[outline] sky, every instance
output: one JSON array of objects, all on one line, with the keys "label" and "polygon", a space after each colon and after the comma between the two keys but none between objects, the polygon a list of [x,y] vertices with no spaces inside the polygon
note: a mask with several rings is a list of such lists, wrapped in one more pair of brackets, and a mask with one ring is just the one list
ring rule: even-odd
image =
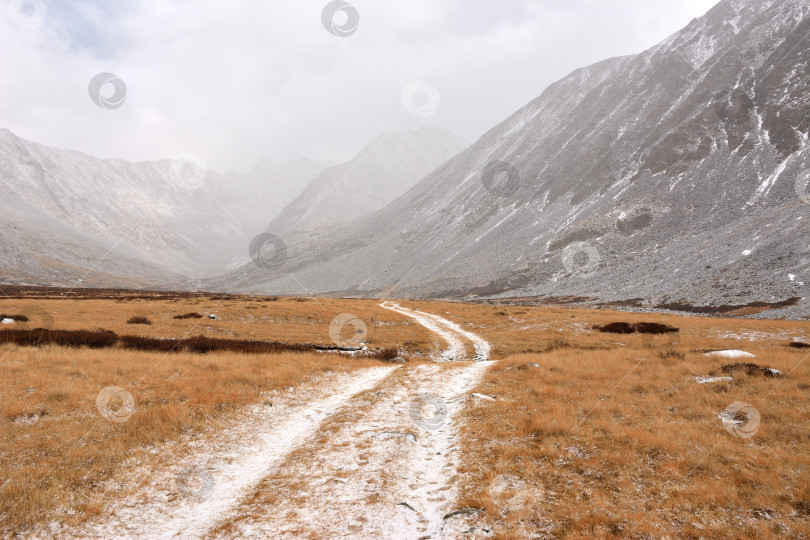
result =
[{"label": "sky", "polygon": [[573,70],[610,57],[641,52],[705,13],[717,0],[338,0],[334,3],[323,0],[0,0],[0,73],[0,126],[34,142],[78,150],[98,157],[145,161],[192,154],[217,171],[247,171],[262,159],[283,162],[301,158],[335,161],[348,159],[381,133],[430,126],[445,127],[471,143]]}]

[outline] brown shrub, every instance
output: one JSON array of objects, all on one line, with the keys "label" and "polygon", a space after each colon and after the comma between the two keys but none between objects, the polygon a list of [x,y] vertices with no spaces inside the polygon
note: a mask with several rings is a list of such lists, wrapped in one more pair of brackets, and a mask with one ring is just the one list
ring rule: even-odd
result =
[{"label": "brown shrub", "polygon": [[203,315],[195,312],[191,312],[193,313],[188,313],[180,315],[176,315],[172,318],[180,320],[187,319],[199,319],[203,318]]},{"label": "brown shrub", "polygon": [[398,350],[395,348],[385,348],[375,352],[372,356],[377,360],[390,362],[391,361],[398,357]]},{"label": "brown shrub", "polygon": [[139,324],[150,325],[152,324],[150,320],[146,317],[142,316],[132,316],[127,320],[127,324]]},{"label": "brown shrub", "polygon": [[601,332],[623,334],[630,334],[636,332],[646,334],[661,334],[678,332],[679,329],[662,323],[644,322],[633,323],[621,322],[612,322],[607,324],[594,327]]},{"label": "brown shrub", "polygon": [[7,318],[12,319],[16,322],[27,322],[30,320],[27,316],[19,314],[16,315],[0,314],[0,320],[5,319]]},{"label": "brown shrub", "polygon": [[601,332],[609,333],[626,334],[630,334],[635,332],[635,328],[634,325],[626,322],[613,322],[603,325],[594,327]]}]

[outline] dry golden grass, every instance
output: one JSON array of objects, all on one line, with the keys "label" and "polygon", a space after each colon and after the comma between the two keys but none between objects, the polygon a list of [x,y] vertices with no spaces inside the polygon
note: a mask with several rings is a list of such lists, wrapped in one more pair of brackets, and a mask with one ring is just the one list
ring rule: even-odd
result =
[{"label": "dry golden grass", "polygon": [[[260,401],[262,393],[281,387],[293,387],[317,375],[335,371],[346,371],[380,364],[369,360],[326,354],[291,353],[268,355],[212,354],[164,354],[115,350],[96,350],[49,347],[38,349],[5,345],[0,348],[2,410],[0,420],[0,469],[4,481],[0,489],[0,534],[7,535],[47,522],[51,514],[61,507],[71,507],[79,520],[90,518],[104,507],[95,496],[98,486],[115,475],[127,459],[146,453],[154,446],[226,421],[244,405]],[[120,386],[134,397],[136,410],[125,422],[114,422],[104,419],[96,408],[96,396],[106,386]],[[122,404],[111,402],[114,410]]]},{"label": "dry golden grass", "polygon": [[[103,328],[121,335],[139,335],[157,337],[189,337],[200,335],[217,338],[232,338],[264,340],[334,346],[328,330],[334,318],[343,313],[351,313],[361,319],[368,329],[364,340],[370,348],[396,347],[407,352],[433,350],[437,338],[427,330],[406,317],[379,307],[379,301],[323,298],[279,298],[270,302],[264,297],[164,299],[158,297],[145,299],[80,299],[30,298],[0,299],[0,311],[11,313],[35,313],[41,310],[51,314],[54,328],[65,330],[91,330]],[[175,315],[182,315],[195,312],[205,315],[203,319],[175,319]],[[152,324],[126,324],[131,317],[147,317]],[[354,327],[346,324],[343,337],[348,338]],[[30,327],[40,324],[41,317],[33,316]],[[217,315],[217,320],[207,319],[209,314]]]},{"label": "dry golden grass", "polygon": [[[810,535],[810,444],[808,422],[810,388],[809,353],[784,346],[792,336],[810,341],[808,322],[742,320],[574,309],[402,301],[402,305],[440,314],[493,343],[493,358],[500,359],[477,391],[500,398],[464,412],[462,451],[463,506],[484,506],[502,537],[524,537],[529,531],[552,536],[589,537],[633,536],[728,537]],[[260,401],[262,392],[298,384],[324,372],[379,365],[368,360],[309,354],[242,355],[234,354],[166,354],[130,351],[1,346],[0,417],[0,534],[6,535],[47,522],[55,507],[72,507],[78,520],[90,518],[104,507],[95,496],[98,486],[118,473],[126,460],[144,454],[158,444],[227,422],[242,406]],[[440,339],[402,315],[380,308],[376,300],[227,298],[223,297],[169,298],[152,297],[137,299],[15,298],[0,301],[0,312],[24,314],[47,310],[56,329],[74,330],[104,328],[118,333],[162,337],[204,336],[332,345],[328,325],[337,314],[353,313],[367,324],[369,347],[396,347],[412,354],[435,352]],[[693,375],[717,375],[725,359],[704,357],[703,350],[741,348],[759,356],[752,361],[782,370],[786,377],[777,379],[734,373],[734,382],[697,385]],[[528,508],[503,514],[488,496],[487,487],[498,474],[513,474],[536,489]],[[752,439],[741,439],[726,432],[716,414],[735,401],[747,401],[761,412],[761,427]],[[107,421],[96,411],[95,400],[102,387],[117,385],[132,393],[138,411],[124,423]],[[592,326],[616,321],[665,323],[682,329],[676,336],[613,335],[596,332]],[[177,314],[214,313],[219,319],[174,319]],[[127,325],[132,316],[148,317],[152,325]],[[733,339],[729,334],[753,337],[756,341]]]},{"label": "dry golden grass", "polygon": [[[771,345],[783,345],[792,337],[802,337],[810,343],[810,323],[801,321],[766,320],[687,316],[653,313],[618,312],[613,310],[476,304],[434,301],[403,302],[403,306],[438,314],[487,339],[492,345],[492,359],[500,359],[519,353],[538,353],[557,346],[563,341],[580,348],[608,348],[626,346],[639,346],[645,344],[645,338],[638,334],[606,334],[593,331],[593,326],[618,321],[663,323],[679,328],[680,332],[671,336],[683,349],[702,349],[743,348],[750,346],[752,341],[721,336],[732,334],[746,338],[751,337]],[[670,337],[658,336],[652,339],[656,345],[670,342]]]},{"label": "dry golden grass", "polygon": [[[476,391],[499,397],[464,412],[462,478],[467,494],[459,505],[486,508],[485,520],[498,532],[498,538],[549,537],[592,538],[762,538],[807,537],[810,533],[810,356],[778,345],[745,343],[743,348],[757,354],[755,362],[784,371],[783,379],[734,373],[734,381],[699,385],[694,375],[721,375],[720,366],[733,360],[711,357],[680,347],[615,346],[610,350],[586,350],[564,347],[541,354],[517,354],[497,363]],[[760,428],[752,438],[740,438],[726,431],[717,415],[734,401],[748,402],[761,413]],[[523,489],[505,494],[506,505],[491,488],[497,475],[511,475],[523,481]],[[690,336],[718,320],[689,319],[687,326]],[[692,347],[713,348],[714,340],[689,338]],[[614,336],[601,334],[581,341],[613,341]]]}]

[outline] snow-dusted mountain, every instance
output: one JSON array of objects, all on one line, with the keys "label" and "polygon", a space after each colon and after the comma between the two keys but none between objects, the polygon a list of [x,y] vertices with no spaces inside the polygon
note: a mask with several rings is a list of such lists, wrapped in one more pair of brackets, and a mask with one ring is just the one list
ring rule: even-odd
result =
[{"label": "snow-dusted mountain", "polygon": [[282,210],[295,200],[323,171],[336,163],[301,159],[283,163],[274,162],[266,159],[259,162],[247,173],[228,172],[224,175],[239,195],[252,208],[246,209],[246,214],[252,217],[254,231],[265,228],[269,222],[276,218]]},{"label": "snow-dusted mountain", "polygon": [[610,59],[573,72],[486,134],[470,148],[446,162],[389,206],[315,241],[288,245],[285,264],[267,269],[251,265],[205,283],[208,287],[281,293],[351,292],[367,295],[467,296],[587,295],[608,300],[644,299],[655,304],[678,302],[700,305],[738,304],[806,297],[810,266],[810,206],[800,198],[797,179],[810,165],[807,141],[810,130],[810,4],[805,0],[723,0],[703,17],[651,49],[637,55]]},{"label": "snow-dusted mountain", "polygon": [[283,237],[287,236],[293,231],[309,230],[321,226],[345,222],[370,213],[383,207],[403,194],[424,176],[468,146],[462,139],[448,130],[436,128],[423,128],[415,130],[386,133],[376,138],[349,161],[326,169],[269,224],[268,231]]},{"label": "snow-dusted mountain", "polygon": [[[75,151],[56,149],[22,139],[8,130],[0,129],[0,186],[5,197],[16,201],[15,208],[27,208],[24,216],[36,216],[29,224],[48,222],[51,237],[58,238],[60,228],[66,235],[79,234],[89,253],[94,253],[98,247],[105,256],[102,266],[111,259],[125,255],[141,262],[127,267],[153,268],[155,275],[203,275],[221,271],[230,263],[244,258],[250,238],[323,169],[323,164],[305,160],[284,164],[261,163],[249,173],[241,175],[232,173],[227,177],[205,168],[203,163],[190,156],[156,162],[133,163],[118,159],[100,159]],[[7,245],[15,244],[18,257],[26,253],[23,237],[37,238],[18,221],[16,237],[12,230],[5,231]],[[34,243],[29,241],[32,257],[38,254]],[[82,275],[81,265],[77,265],[76,275]],[[59,250],[58,240],[53,247]],[[66,276],[70,281],[77,276]]]}]

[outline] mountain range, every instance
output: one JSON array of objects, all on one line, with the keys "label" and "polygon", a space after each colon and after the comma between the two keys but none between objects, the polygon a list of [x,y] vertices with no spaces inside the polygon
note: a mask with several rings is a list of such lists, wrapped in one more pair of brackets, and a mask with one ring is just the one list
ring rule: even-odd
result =
[{"label": "mountain range", "polygon": [[[343,165],[303,159],[281,164],[263,160],[247,173],[216,173],[194,156],[180,156],[165,161],[134,163],[118,159],[99,159],[80,152],[53,148],[26,140],[3,128],[0,132],[0,206],[5,227],[2,232],[4,282],[64,286],[188,288],[190,279],[220,273],[247,260],[250,239],[273,223],[289,224],[291,230],[316,224],[347,213],[357,217],[385,205],[435,167],[464,147],[461,139],[446,130],[428,129],[384,134]],[[344,210],[330,214],[327,209],[339,207]]]},{"label": "mountain range", "polygon": [[680,306],[685,309],[781,302],[807,314],[809,207],[797,193],[797,180],[810,165],[807,142],[810,125],[808,62],[810,58],[810,6],[803,0],[723,0],[700,19],[641,54],[609,59],[571,73],[430,174],[388,206],[318,239],[289,243],[284,264],[268,268],[251,265],[201,283],[203,287],[267,293],[332,294],[466,298],[577,296],[644,306]]},{"label": "mountain range", "polygon": [[[336,165],[303,160],[281,165],[263,162],[247,174],[218,174],[191,160],[130,163],[45,147],[0,129],[0,185],[4,191],[4,268],[11,281],[71,284],[84,272],[90,285],[159,283],[171,287],[273,294],[314,294],[502,300],[508,298],[576,299],[618,305],[704,311],[778,305],[787,317],[808,312],[810,209],[808,190],[810,111],[810,5],[804,0],[723,0],[707,14],[641,54],[611,58],[573,72],[469,145],[448,130],[432,128],[381,135],[347,162]],[[248,258],[249,241],[262,231],[285,246],[272,266]]]}]

